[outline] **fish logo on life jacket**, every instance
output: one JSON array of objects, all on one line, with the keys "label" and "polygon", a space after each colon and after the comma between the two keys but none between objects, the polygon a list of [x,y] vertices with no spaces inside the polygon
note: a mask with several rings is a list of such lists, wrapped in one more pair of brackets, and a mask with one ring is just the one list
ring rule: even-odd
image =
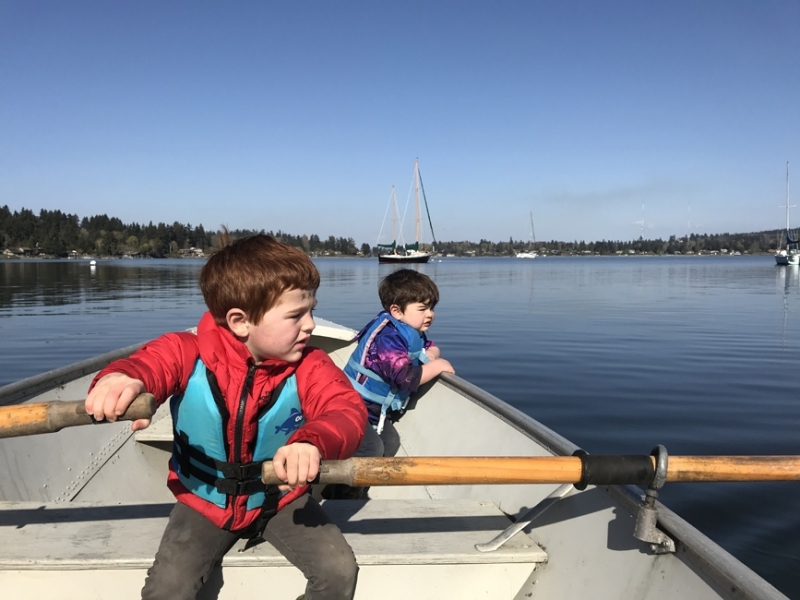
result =
[{"label": "fish logo on life jacket", "polygon": [[282,432],[289,434],[298,429],[301,425],[303,421],[303,416],[301,412],[295,408],[292,408],[289,417],[280,425],[275,427],[275,434]]}]

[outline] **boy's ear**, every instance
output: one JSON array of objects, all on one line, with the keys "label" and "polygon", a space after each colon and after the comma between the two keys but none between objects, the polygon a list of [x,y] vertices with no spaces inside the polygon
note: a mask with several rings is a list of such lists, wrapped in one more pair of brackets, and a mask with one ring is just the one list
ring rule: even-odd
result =
[{"label": "boy's ear", "polygon": [[249,329],[249,321],[246,313],[242,310],[238,308],[231,308],[226,315],[226,322],[229,329],[235,336],[242,338],[248,337]]},{"label": "boy's ear", "polygon": [[390,306],[389,311],[392,317],[399,320],[403,315],[403,312],[398,305],[394,304]]}]

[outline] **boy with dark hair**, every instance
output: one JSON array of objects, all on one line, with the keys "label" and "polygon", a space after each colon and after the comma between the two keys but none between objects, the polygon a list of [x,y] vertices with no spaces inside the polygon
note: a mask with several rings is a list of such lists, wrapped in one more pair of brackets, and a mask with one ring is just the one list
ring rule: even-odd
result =
[{"label": "boy with dark hair", "polygon": [[[316,477],[321,459],[342,459],[353,455],[362,438],[367,415],[362,401],[342,373],[322,350],[306,347],[315,326],[312,314],[320,275],[307,255],[264,234],[238,240],[213,255],[200,272],[200,286],[209,310],[201,319],[196,333],[169,333],[147,344],[126,359],[113,362],[95,377],[85,407],[96,419],[114,421],[140,392],[150,392],[161,402],[170,396],[175,437],[167,484],[177,499],[142,592],[142,599],[193,600],[215,566],[238,539],[268,540],[308,578],[305,600],[352,600],[358,571],[353,553],[341,532],[307,491],[307,483]],[[266,486],[260,481],[261,464],[270,459],[283,486]],[[133,430],[147,428],[149,420],[134,421]]]},{"label": "boy with dark hair", "polygon": [[450,363],[441,357],[439,349],[425,336],[434,319],[434,308],[439,299],[438,287],[427,275],[408,269],[398,269],[383,279],[379,286],[379,297],[384,310],[368,323],[356,337],[358,344],[344,370],[354,387],[365,401],[371,426],[367,428],[364,440],[355,456],[375,456],[394,455],[399,447],[399,438],[392,423],[405,409],[410,395],[422,385],[444,372],[455,373]]}]

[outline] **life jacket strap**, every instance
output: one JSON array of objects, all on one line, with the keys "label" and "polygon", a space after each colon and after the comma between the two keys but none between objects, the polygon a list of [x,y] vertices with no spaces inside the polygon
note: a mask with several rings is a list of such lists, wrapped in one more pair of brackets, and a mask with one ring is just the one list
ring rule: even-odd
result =
[{"label": "life jacket strap", "polygon": [[351,357],[348,362],[348,366],[360,374],[364,376],[379,382],[383,382],[383,380],[378,374],[362,365]]},{"label": "life jacket strap", "polygon": [[[184,432],[174,431],[174,451],[181,474],[185,477],[194,477],[204,483],[213,486],[221,493],[233,496],[248,495],[265,490],[265,485],[260,479],[263,461],[247,463],[232,463],[215,460],[197,449],[189,445],[188,435]],[[222,474],[222,478],[195,465],[193,461]]]},{"label": "life jacket strap", "polygon": [[282,495],[277,485],[270,485],[266,487],[264,503],[262,505],[261,513],[255,522],[253,535],[247,541],[242,551],[246,551],[248,549],[265,541],[263,534],[270,519],[277,514],[278,508],[278,503]]},{"label": "life jacket strap", "polygon": [[393,410],[401,410],[405,408],[407,401],[403,401],[398,398],[396,392],[391,389],[387,396],[382,396],[369,390],[354,379],[350,379],[350,381],[356,391],[366,400],[373,403],[381,405],[381,413],[385,414],[390,407]]},{"label": "life jacket strap", "polygon": [[261,491],[265,491],[266,485],[260,480],[239,481],[232,479],[214,479],[214,482],[210,485],[214,485],[219,492],[231,496],[248,496]]}]

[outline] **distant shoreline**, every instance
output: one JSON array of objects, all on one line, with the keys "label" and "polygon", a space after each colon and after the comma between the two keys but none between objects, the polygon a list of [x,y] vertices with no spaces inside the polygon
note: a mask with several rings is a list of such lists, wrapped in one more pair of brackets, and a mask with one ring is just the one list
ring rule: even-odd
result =
[{"label": "distant shoreline", "polygon": [[[760,253],[723,254],[719,253],[683,254],[660,253],[622,254],[586,254],[572,253],[539,255],[534,259],[518,259],[522,262],[529,262],[535,260],[572,258],[601,258],[605,257],[628,258],[664,257],[673,258],[696,258],[700,257],[729,258],[753,257],[757,256],[770,257],[774,256],[774,252],[758,252]],[[211,254],[204,256],[191,256],[135,257],[137,258],[113,256],[84,256],[76,258],[70,258],[51,256],[14,256],[0,255],[0,261],[55,261],[80,263],[92,260],[113,261],[126,261],[193,260],[206,260]],[[506,259],[517,258],[513,255],[487,255],[433,256],[430,262],[438,262],[442,260],[465,259]],[[316,255],[308,255],[313,259],[333,260],[352,259],[375,260],[378,256],[338,255],[334,256]]]}]

